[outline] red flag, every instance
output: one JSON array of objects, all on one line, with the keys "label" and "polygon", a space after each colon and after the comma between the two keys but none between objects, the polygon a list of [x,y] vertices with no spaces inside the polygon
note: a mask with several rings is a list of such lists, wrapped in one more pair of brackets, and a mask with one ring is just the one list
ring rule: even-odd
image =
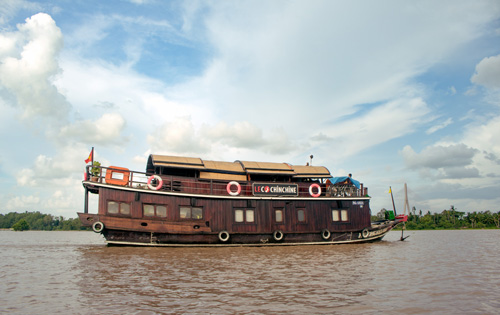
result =
[{"label": "red flag", "polygon": [[90,163],[88,162],[92,161],[93,154],[93,150],[92,149],[88,157],[85,161],[85,163]]}]

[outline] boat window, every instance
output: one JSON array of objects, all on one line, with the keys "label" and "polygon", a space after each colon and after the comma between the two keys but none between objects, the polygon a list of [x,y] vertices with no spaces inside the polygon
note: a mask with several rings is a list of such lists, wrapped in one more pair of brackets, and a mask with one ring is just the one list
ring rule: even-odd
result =
[{"label": "boat window", "polygon": [[108,213],[111,214],[117,214],[119,211],[119,206],[118,202],[112,201],[108,201]]},{"label": "boat window", "polygon": [[234,221],[237,223],[254,223],[255,221],[255,213],[254,209],[235,209],[234,212]]},{"label": "boat window", "polygon": [[156,212],[157,216],[162,217],[166,217],[166,210],[167,210],[166,206],[163,206],[160,205],[156,206]]},{"label": "boat window", "polygon": [[336,222],[340,221],[339,210],[332,210],[332,217],[334,222]]},{"label": "boat window", "polygon": [[340,221],[345,222],[349,221],[348,212],[347,210],[332,210],[332,219],[334,222],[338,222]]},{"label": "boat window", "polygon": [[203,215],[202,217],[202,208],[192,208],[192,218],[195,219],[202,219]]},{"label": "boat window", "polygon": [[254,210],[246,210],[246,222],[254,222]]},{"label": "boat window", "polygon": [[126,203],[120,203],[120,213],[125,215],[129,215],[130,213],[130,204]]},{"label": "boat window", "polygon": [[155,212],[154,210],[154,206],[152,205],[144,205],[143,208],[144,212],[144,216],[154,216]]},{"label": "boat window", "polygon": [[144,204],[143,207],[143,215],[146,217],[160,217],[165,218],[167,215],[167,207],[164,205],[158,205]]},{"label": "boat window", "polygon": [[297,218],[298,222],[305,222],[305,213],[304,209],[300,209],[298,210],[297,211]]},{"label": "boat window", "polygon": [[191,208],[189,207],[181,207],[180,210],[180,218],[182,219],[191,218]]},{"label": "boat window", "polygon": [[275,209],[275,222],[283,222],[283,210],[281,209]]},{"label": "boat window", "polygon": [[107,213],[110,214],[117,214],[130,215],[130,204],[128,203],[113,201],[108,201],[107,209]]},{"label": "boat window", "polygon": [[202,208],[197,207],[181,206],[179,212],[179,217],[182,219],[203,219],[203,213]]},{"label": "boat window", "polygon": [[235,222],[244,222],[244,211],[242,210],[235,210]]},{"label": "boat window", "polygon": [[344,221],[348,221],[348,214],[347,210],[341,210],[341,220]]}]

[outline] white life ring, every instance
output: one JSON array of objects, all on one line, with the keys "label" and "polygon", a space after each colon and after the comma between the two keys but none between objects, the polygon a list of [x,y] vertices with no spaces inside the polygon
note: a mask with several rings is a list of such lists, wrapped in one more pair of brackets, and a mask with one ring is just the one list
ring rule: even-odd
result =
[{"label": "white life ring", "polygon": [[362,236],[363,238],[367,238],[369,235],[369,233],[368,228],[367,230],[366,228],[362,230]]},{"label": "white life ring", "polygon": [[[153,175],[148,178],[147,185],[150,190],[158,190],[162,187],[163,183],[163,182],[162,178],[158,175]],[[155,179],[158,181],[158,185],[156,187],[152,185],[152,180]]]},{"label": "white life ring", "polygon": [[[241,186],[238,182],[234,181],[232,181],[227,184],[226,189],[229,195],[236,196],[240,194],[241,190]],[[234,185],[236,185],[237,189],[237,191],[235,192],[232,191],[231,188]]]},{"label": "white life ring", "polygon": [[275,232],[274,230],[273,237],[275,241],[281,241],[283,239],[284,235],[284,233],[280,230],[276,230]]},{"label": "white life ring", "polygon": [[[315,198],[320,196],[322,192],[321,188],[318,184],[314,183],[315,184],[311,184],[309,188],[309,193],[312,197],[316,197]],[[317,188],[317,193],[313,193],[313,188]]]},{"label": "white life ring", "polygon": [[104,224],[102,222],[98,221],[93,223],[92,228],[95,233],[101,233],[104,229]]},{"label": "white life ring", "polygon": [[229,240],[230,236],[230,234],[226,231],[222,231],[220,232],[219,232],[218,236],[220,241],[225,242]]},{"label": "white life ring", "polygon": [[321,233],[321,235],[324,240],[328,240],[330,238],[331,234],[329,230],[327,229],[323,229]]}]

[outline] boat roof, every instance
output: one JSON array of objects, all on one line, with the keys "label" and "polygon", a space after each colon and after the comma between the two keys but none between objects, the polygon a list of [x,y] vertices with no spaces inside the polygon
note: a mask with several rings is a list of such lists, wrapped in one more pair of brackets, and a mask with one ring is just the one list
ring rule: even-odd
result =
[{"label": "boat roof", "polygon": [[198,170],[206,174],[210,173],[219,174],[248,175],[246,174],[275,175],[289,176],[295,178],[330,178],[332,177],[328,169],[323,166],[315,166],[293,165],[286,163],[267,162],[245,161],[241,161],[227,162],[221,161],[203,160],[198,158],[174,156],[156,155],[149,155],[147,166],[147,173],[151,172],[157,167],[184,169],[191,169]]}]

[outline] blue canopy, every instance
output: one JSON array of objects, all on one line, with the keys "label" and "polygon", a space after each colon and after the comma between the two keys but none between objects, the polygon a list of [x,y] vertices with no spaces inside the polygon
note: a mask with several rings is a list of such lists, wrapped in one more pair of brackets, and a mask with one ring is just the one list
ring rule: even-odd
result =
[{"label": "blue canopy", "polygon": [[347,176],[342,176],[344,177],[333,177],[329,178],[329,181],[333,184],[335,184],[343,182],[347,180],[348,180],[355,186],[359,189],[360,189],[360,182],[352,178]]}]

